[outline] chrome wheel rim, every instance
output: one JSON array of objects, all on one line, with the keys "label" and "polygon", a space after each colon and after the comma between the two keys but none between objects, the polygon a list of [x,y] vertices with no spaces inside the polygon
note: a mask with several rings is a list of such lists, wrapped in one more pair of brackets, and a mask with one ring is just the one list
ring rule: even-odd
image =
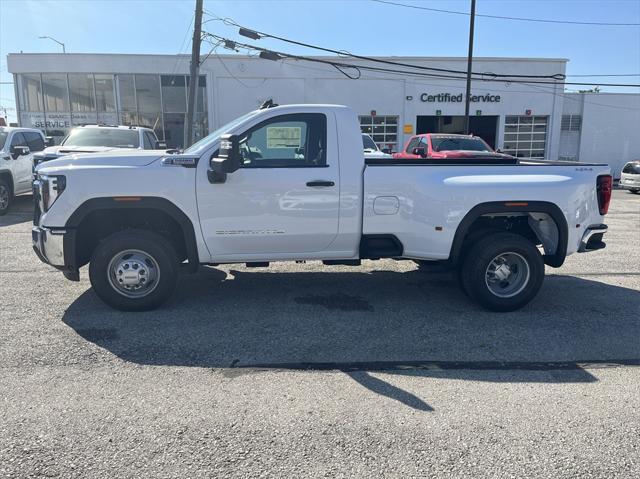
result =
[{"label": "chrome wheel rim", "polygon": [[113,289],[122,295],[128,298],[140,298],[148,295],[156,289],[160,278],[160,270],[157,262],[154,257],[144,251],[131,249],[123,251],[115,255],[109,263],[107,270],[108,280]]},{"label": "chrome wheel rim", "polygon": [[3,210],[7,208],[9,203],[9,192],[5,185],[0,185],[0,210]]},{"label": "chrome wheel rim", "polygon": [[485,279],[486,285],[490,292],[496,296],[502,298],[509,298],[515,296],[524,290],[528,283],[530,278],[530,269],[528,263],[522,255],[514,252],[506,252],[498,255],[491,261],[487,267],[485,274]]}]

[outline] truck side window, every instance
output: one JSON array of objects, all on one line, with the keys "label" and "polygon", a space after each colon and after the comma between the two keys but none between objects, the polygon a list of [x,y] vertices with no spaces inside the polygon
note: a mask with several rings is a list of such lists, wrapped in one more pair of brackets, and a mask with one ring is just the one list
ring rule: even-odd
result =
[{"label": "truck side window", "polygon": [[242,157],[243,166],[247,168],[270,168],[311,167],[326,166],[326,118],[325,114],[309,113],[303,114],[290,114],[278,116],[267,120],[255,126],[246,132],[240,135],[240,153]]},{"label": "truck side window", "polygon": [[35,132],[22,132],[25,137],[29,148],[31,152],[36,152],[44,150],[45,146],[44,140],[41,135]]},{"label": "truck side window", "polygon": [[146,131],[143,131],[143,148],[146,149],[154,149],[155,145],[155,140],[153,140],[152,142],[150,133]]},{"label": "truck side window", "polygon": [[10,145],[11,147],[16,146],[24,146],[28,147],[28,144],[25,138],[21,132],[15,132],[13,136]]},{"label": "truck side window", "polygon": [[415,137],[411,139],[405,151],[410,154],[411,154],[414,148],[418,147],[418,145],[420,141],[420,137]]}]

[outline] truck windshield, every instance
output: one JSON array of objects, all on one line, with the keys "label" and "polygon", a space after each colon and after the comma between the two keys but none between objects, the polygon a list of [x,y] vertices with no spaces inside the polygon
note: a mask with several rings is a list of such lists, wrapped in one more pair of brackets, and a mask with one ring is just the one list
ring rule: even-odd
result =
[{"label": "truck windshield", "polygon": [[471,151],[485,151],[489,152],[491,151],[490,147],[479,138],[457,137],[431,137],[432,149],[435,151],[452,151],[456,150]]},{"label": "truck windshield", "polygon": [[73,129],[69,135],[61,144],[63,146],[95,146],[106,147],[129,148],[138,148],[140,145],[139,138],[139,134],[137,130],[120,129],[111,129],[97,127],[95,128],[81,128]]},{"label": "truck windshield", "polygon": [[219,140],[220,136],[231,131],[232,130],[247,119],[257,114],[261,110],[254,110],[220,127],[188,148],[184,150],[184,154],[199,154],[206,150]]},{"label": "truck windshield", "polygon": [[5,143],[8,136],[8,133],[4,131],[0,131],[0,149],[2,149],[3,148]]},{"label": "truck windshield", "polygon": [[363,147],[366,151],[367,149],[371,150],[376,151],[378,150],[377,146],[370,136],[363,133],[362,137],[363,143]]}]

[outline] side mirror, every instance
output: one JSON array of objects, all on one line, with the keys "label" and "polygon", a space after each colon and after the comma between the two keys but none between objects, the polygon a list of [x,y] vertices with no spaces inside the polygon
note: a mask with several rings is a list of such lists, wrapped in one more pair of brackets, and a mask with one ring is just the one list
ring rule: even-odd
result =
[{"label": "side mirror", "polygon": [[226,181],[226,177],[228,173],[232,173],[238,170],[241,165],[241,157],[239,147],[239,139],[237,135],[228,135],[221,135],[221,141],[218,156],[210,159],[210,168],[208,171],[208,178],[211,183],[222,183]]},{"label": "side mirror", "polygon": [[46,136],[48,137],[45,137],[45,147],[50,147],[55,145],[55,142],[54,137],[50,136]]},{"label": "side mirror", "polygon": [[14,160],[21,156],[27,155],[30,153],[30,149],[26,146],[11,146],[10,151],[11,155]]},{"label": "side mirror", "polygon": [[425,158],[427,156],[426,151],[427,150],[423,147],[417,147],[412,150],[412,154],[415,155]]},{"label": "side mirror", "polygon": [[155,149],[162,150],[166,150],[167,148],[166,142],[156,141],[154,147],[155,145]]}]

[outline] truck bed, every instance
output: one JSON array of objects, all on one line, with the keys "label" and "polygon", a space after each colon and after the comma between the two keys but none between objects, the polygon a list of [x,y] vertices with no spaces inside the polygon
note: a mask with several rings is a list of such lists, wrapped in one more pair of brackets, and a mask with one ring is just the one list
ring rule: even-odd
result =
[{"label": "truck bed", "polygon": [[521,159],[512,164],[479,162],[473,159],[439,160],[415,160],[374,159],[366,161],[364,176],[363,235],[381,235],[392,232],[403,246],[403,256],[418,259],[440,260],[449,258],[456,230],[467,214],[478,205],[493,204],[501,205],[542,204],[554,205],[560,212],[568,229],[567,254],[576,252],[585,229],[589,225],[603,222],[598,210],[596,191],[597,176],[609,174],[608,165]]}]

